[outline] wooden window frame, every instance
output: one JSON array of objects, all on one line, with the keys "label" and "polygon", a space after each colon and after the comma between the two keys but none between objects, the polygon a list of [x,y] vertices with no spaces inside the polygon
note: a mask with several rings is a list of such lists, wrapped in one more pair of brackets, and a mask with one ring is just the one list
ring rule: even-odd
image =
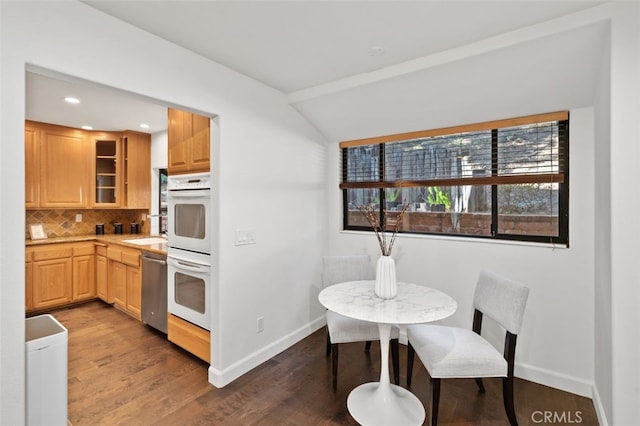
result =
[{"label": "wooden window frame", "polygon": [[[492,206],[491,235],[433,233],[405,231],[404,233],[446,235],[469,238],[483,238],[548,243],[569,246],[569,111],[559,111],[549,113],[464,125],[345,141],[340,143],[339,147],[342,152],[341,166],[341,181],[339,187],[343,192],[343,229],[348,230],[371,230],[367,227],[348,224],[348,189],[380,189],[380,200],[386,199],[384,190],[394,188],[477,185],[486,185],[491,187]],[[445,136],[478,131],[492,131],[492,172],[489,176],[444,178],[421,180],[401,180],[389,181],[385,180],[385,143],[401,142],[437,136]],[[500,129],[540,123],[557,122],[559,129],[559,142],[563,160],[558,173],[549,173],[514,175],[497,175],[497,134]],[[543,235],[524,235],[498,232],[498,187],[501,185],[526,184],[531,183],[558,183],[558,236]],[[347,182],[348,162],[347,153],[349,148],[366,145],[379,145],[378,181]],[[380,223],[385,223],[385,210],[380,208]]]}]

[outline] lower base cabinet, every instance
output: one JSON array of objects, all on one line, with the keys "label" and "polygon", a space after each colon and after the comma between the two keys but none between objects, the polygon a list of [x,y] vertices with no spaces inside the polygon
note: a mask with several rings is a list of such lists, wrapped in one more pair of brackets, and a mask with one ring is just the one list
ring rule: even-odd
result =
[{"label": "lower base cabinet", "polygon": [[93,299],[97,297],[108,303],[113,303],[137,319],[141,320],[141,279],[140,250],[116,245],[109,245],[90,242],[77,242],[75,243],[58,243],[27,247],[25,251],[25,312],[32,313],[47,309],[61,307]]},{"label": "lower base cabinet", "polygon": [[81,243],[66,243],[26,248],[25,255],[26,259],[25,302],[26,311],[29,312],[52,308],[94,298],[96,294],[94,249],[93,244]]},{"label": "lower base cabinet", "polygon": [[[119,308],[141,321],[141,251],[117,245],[96,243],[91,243],[64,243],[30,247],[26,247],[25,280],[25,308],[27,313],[49,308],[65,306],[76,302],[98,298]],[[211,359],[210,346],[210,332],[176,316],[168,313],[168,340],[208,363]]]},{"label": "lower base cabinet", "polygon": [[109,285],[108,276],[108,269],[107,246],[106,244],[95,243],[96,253],[96,296],[107,303],[113,303],[113,293]]},{"label": "lower base cabinet", "polygon": [[32,308],[35,310],[48,308],[68,304],[72,302],[72,257],[51,259],[33,262],[32,293]]},{"label": "lower base cabinet", "polygon": [[107,246],[108,270],[108,287],[110,287],[113,295],[113,302],[115,306],[120,308],[131,315],[136,319],[141,320],[141,284],[140,261],[141,251],[139,250],[113,245]]},{"label": "lower base cabinet", "polygon": [[168,314],[168,340],[186,350],[206,362],[210,363],[210,332],[171,314]]},{"label": "lower base cabinet", "polygon": [[73,248],[73,263],[72,268],[73,274],[72,299],[74,302],[94,299],[96,296],[96,280],[95,257],[95,248],[93,243],[77,244]]}]

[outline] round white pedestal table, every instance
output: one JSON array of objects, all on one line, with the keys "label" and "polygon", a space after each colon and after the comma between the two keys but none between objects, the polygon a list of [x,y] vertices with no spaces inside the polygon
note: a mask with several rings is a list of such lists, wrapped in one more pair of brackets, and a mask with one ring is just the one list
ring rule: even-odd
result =
[{"label": "round white pedestal table", "polygon": [[330,286],[320,291],[319,302],[328,309],[348,317],[377,323],[380,335],[381,362],[380,381],[361,385],[352,390],[347,399],[347,408],[354,419],[359,423],[366,426],[409,425],[421,425],[425,418],[425,410],[419,399],[408,390],[390,383],[388,362],[390,331],[392,326],[431,322],[445,318],[453,314],[458,307],[454,299],[442,292],[425,286],[399,282],[397,296],[392,299],[381,299],[374,294],[374,281],[351,281]]}]

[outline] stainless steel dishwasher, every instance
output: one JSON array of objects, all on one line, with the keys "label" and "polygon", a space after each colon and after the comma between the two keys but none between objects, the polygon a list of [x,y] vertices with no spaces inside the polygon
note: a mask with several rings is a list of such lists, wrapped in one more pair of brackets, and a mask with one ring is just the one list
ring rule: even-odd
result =
[{"label": "stainless steel dishwasher", "polygon": [[141,311],[142,321],[146,324],[161,331],[166,334],[167,332],[167,268],[166,255],[157,254],[148,252],[143,252],[142,259],[142,291],[141,298],[142,306]]}]

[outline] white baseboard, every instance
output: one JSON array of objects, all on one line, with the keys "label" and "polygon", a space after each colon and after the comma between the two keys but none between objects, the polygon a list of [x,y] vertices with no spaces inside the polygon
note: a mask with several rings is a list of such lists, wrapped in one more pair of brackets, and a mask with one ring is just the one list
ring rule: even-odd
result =
[{"label": "white baseboard", "polygon": [[322,316],[276,341],[271,344],[235,363],[221,371],[210,366],[208,373],[209,382],[217,388],[222,388],[244,374],[302,340],[322,327],[326,325],[326,318],[324,314]]},{"label": "white baseboard", "polygon": [[[323,315],[318,318],[269,345],[237,362],[222,371],[209,366],[208,374],[209,382],[216,387],[222,388],[244,374],[297,343],[327,324],[325,315]],[[514,376],[527,380],[592,399],[600,426],[608,426],[606,414],[596,387],[592,382],[558,372],[516,362]],[[406,334],[401,333],[401,340],[406,341]]]},{"label": "white baseboard", "polygon": [[589,398],[593,398],[594,383],[589,381],[557,372],[521,363],[516,363],[514,374],[517,377],[547,386]]},{"label": "white baseboard", "polygon": [[605,411],[599,394],[597,388],[593,382],[588,381],[564,374],[553,371],[531,366],[526,364],[516,363],[514,374],[517,377],[547,386],[582,396],[592,400],[598,421],[600,426],[607,426],[609,425]]},{"label": "white baseboard", "polygon": [[607,426],[609,425],[605,411],[596,386],[594,384],[593,391],[593,398],[592,398],[598,420],[600,426]]}]

